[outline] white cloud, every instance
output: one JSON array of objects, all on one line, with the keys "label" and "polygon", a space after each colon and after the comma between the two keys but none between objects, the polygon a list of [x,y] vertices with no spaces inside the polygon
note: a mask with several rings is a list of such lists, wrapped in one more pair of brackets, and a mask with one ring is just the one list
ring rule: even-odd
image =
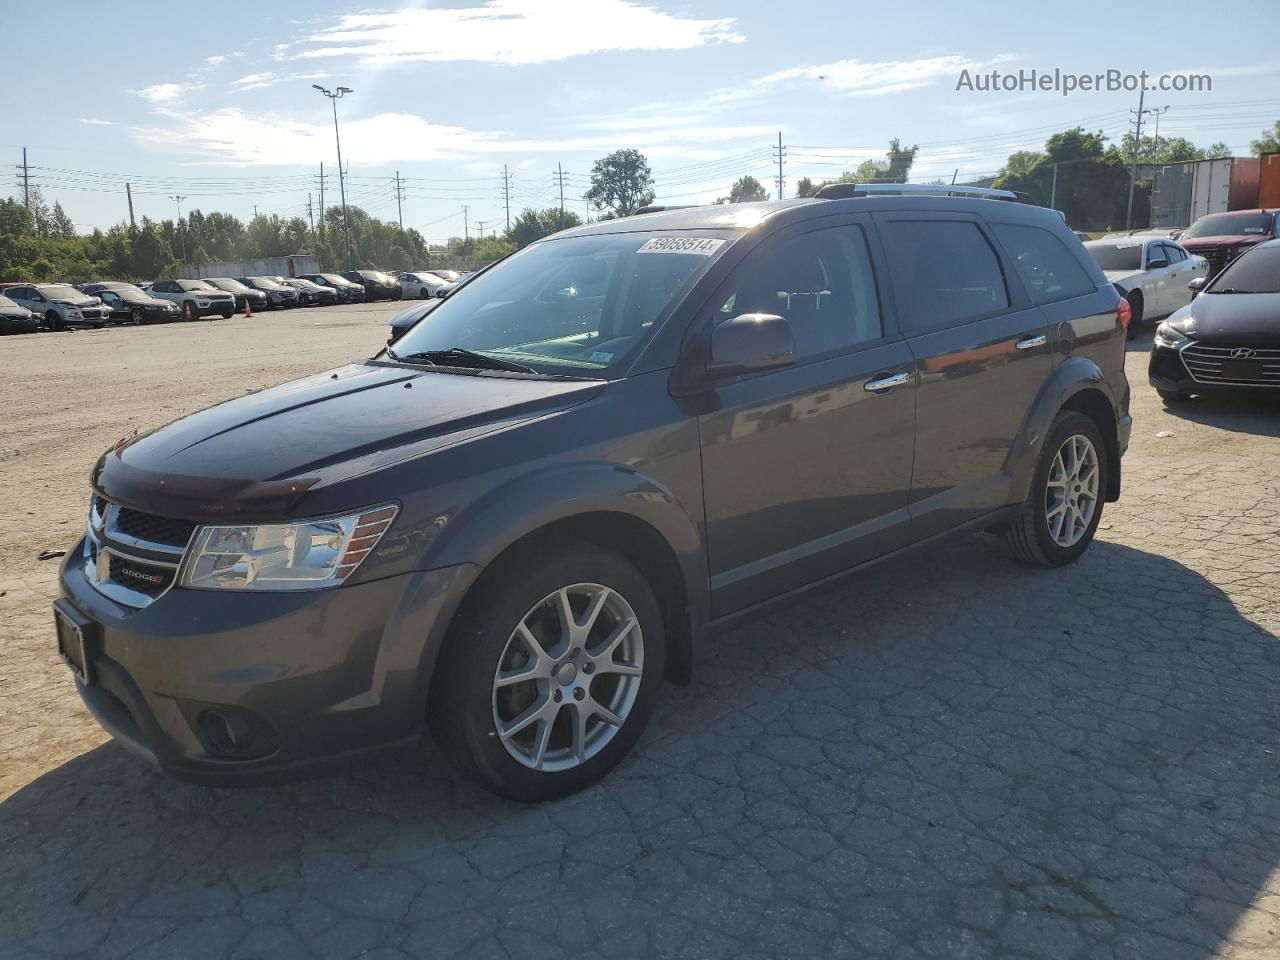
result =
[{"label": "white cloud", "polygon": [[164,104],[175,100],[187,91],[198,89],[202,85],[186,85],[175,83],[161,83],[130,91],[154,104]]},{"label": "white cloud", "polygon": [[875,96],[901,92],[930,85],[944,79],[953,81],[963,70],[978,71],[1012,58],[1006,55],[999,56],[990,61],[978,61],[960,54],[921,59],[869,62],[847,59],[824,64],[788,68],[756,79],[751,83],[758,88],[807,81],[823,85],[839,95]]},{"label": "white cloud", "polygon": [[112,121],[95,118],[80,118],[79,122],[83,124],[99,126],[109,126],[116,124]]},{"label": "white cloud", "polygon": [[473,61],[521,64],[552,62],[590,53],[631,50],[684,50],[708,44],[741,42],[744,38],[733,30],[735,19],[695,19],[669,14],[631,0],[489,0],[477,6],[448,8],[412,8],[351,14],[297,43],[275,47],[276,56],[305,58],[355,56],[365,63],[378,64],[423,61]]}]

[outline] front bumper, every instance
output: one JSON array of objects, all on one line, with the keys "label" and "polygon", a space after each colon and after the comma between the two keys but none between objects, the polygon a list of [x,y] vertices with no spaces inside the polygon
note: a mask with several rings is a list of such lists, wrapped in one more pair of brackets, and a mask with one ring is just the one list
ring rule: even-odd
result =
[{"label": "front bumper", "polygon": [[1172,393],[1187,394],[1205,394],[1226,392],[1280,395],[1280,383],[1274,385],[1240,382],[1215,382],[1211,379],[1197,379],[1192,376],[1183,358],[1179,347],[1165,347],[1154,343],[1149,359],[1148,376],[1150,385],[1157,389]]},{"label": "front bumper", "polygon": [[61,574],[64,597],[57,602],[68,616],[86,624],[87,684],[75,680],[82,699],[101,724],[129,750],[182,779],[213,784],[250,784],[286,780],[341,764],[344,760],[404,743],[421,734],[432,667],[456,604],[479,570],[469,565],[408,574],[328,590],[270,593],[172,589],[141,610],[122,606],[98,592],[83,575],[83,539],[69,555]]}]

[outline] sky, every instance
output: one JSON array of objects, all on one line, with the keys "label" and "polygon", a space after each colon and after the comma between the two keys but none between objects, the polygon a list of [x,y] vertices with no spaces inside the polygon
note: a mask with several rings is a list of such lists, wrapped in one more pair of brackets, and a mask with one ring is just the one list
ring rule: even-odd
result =
[{"label": "sky", "polygon": [[313,0],[306,4],[0,0],[6,36],[45,36],[66,55],[31,54],[30,69],[8,70],[0,148],[20,177],[24,145],[31,179],[84,230],[127,220],[125,182],[132,183],[136,216],[172,217],[176,209],[304,216],[319,213],[319,169],[324,162],[326,207],[339,202],[332,105],[312,84],[355,91],[337,102],[349,201],[386,220],[398,217],[394,175],[403,176],[402,221],[432,241],[506,226],[505,163],[510,210],[558,205],[557,164],[565,171],[565,206],[583,215],[591,163],[616,148],[637,147],[652,165],[660,203],[709,203],[748,173],[776,192],[776,147],[781,133],[785,195],[802,175],[818,180],[882,155],[891,136],[920,147],[911,179],[970,179],[993,174],[1013,150],[1039,148],[1051,132],[1079,124],[1119,140],[1138,105],[1138,92],[957,89],[964,76],[1035,71],[1208,74],[1212,90],[1150,92],[1143,106],[1159,109],[1160,134],[1228,144],[1238,156],[1280,117],[1280,2],[1234,0],[1228,30],[1200,30],[1212,21],[1203,2],[1130,4],[1081,0],[1060,4],[982,2],[822,0],[454,0],[444,3]]}]

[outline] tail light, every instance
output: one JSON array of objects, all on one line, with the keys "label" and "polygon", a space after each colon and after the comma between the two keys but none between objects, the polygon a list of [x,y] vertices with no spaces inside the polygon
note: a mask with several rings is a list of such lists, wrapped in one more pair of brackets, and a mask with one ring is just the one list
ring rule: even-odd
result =
[{"label": "tail light", "polygon": [[1127,298],[1121,297],[1116,308],[1116,314],[1122,330],[1126,337],[1127,337],[1132,317],[1132,308]]}]

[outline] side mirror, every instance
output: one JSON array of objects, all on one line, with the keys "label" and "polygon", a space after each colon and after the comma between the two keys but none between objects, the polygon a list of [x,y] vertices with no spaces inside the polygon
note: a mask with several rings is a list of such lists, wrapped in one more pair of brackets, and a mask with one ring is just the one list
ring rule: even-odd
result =
[{"label": "side mirror", "polygon": [[1192,279],[1187,286],[1193,297],[1199,294],[1207,284],[1207,278],[1202,276]]},{"label": "side mirror", "polygon": [[710,358],[706,364],[706,373],[716,376],[729,376],[787,366],[795,362],[795,346],[793,334],[787,321],[780,316],[760,313],[749,313],[719,321],[711,332]]},{"label": "side mirror", "polygon": [[1170,266],[1167,258],[1160,257],[1158,258],[1154,258],[1148,261],[1147,269],[1158,269]]}]

